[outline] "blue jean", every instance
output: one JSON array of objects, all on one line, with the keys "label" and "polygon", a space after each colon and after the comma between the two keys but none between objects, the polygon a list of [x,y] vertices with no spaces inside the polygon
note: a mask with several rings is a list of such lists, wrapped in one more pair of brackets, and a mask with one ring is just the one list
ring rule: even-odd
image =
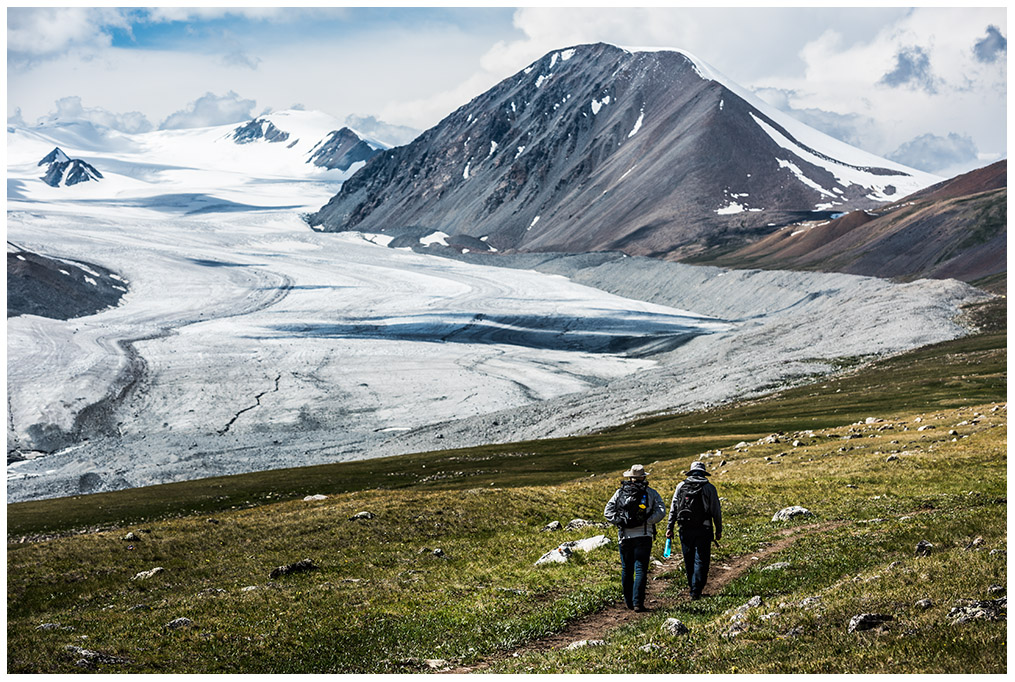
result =
[{"label": "blue jean", "polygon": [[700,595],[706,584],[711,558],[712,529],[709,525],[696,528],[679,528],[679,535],[689,589],[692,595]]},{"label": "blue jean", "polygon": [[652,536],[645,536],[626,539],[620,542],[619,548],[622,571],[621,579],[625,603],[630,609],[644,606],[644,601],[648,568],[653,540]]}]

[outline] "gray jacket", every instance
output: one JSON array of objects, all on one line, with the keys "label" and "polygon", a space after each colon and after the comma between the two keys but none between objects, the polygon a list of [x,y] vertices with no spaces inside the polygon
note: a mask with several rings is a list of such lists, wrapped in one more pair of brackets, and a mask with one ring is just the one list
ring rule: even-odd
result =
[{"label": "gray jacket", "polygon": [[678,485],[675,490],[670,507],[667,530],[672,531],[676,523],[676,508],[682,488],[687,482],[705,482],[703,494],[706,518],[703,525],[711,529],[714,528],[714,536],[718,541],[722,535],[722,523],[721,506],[715,486],[708,482],[706,477],[698,475],[692,475]]},{"label": "gray jacket", "polygon": [[[621,543],[626,539],[638,537],[654,537],[656,524],[665,518],[666,510],[661,495],[649,486],[647,490],[650,513],[644,525],[630,528],[618,528],[618,539]],[[618,489],[607,503],[603,513],[609,522],[616,525],[618,517],[616,505],[620,490]]]}]

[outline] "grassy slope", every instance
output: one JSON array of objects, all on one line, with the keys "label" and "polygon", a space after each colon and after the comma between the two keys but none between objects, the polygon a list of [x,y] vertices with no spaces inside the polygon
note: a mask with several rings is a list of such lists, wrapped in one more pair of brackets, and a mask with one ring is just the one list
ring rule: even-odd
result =
[{"label": "grassy slope", "polygon": [[[1006,393],[1004,302],[982,310],[985,332],[857,369],[836,379],[708,413],[654,418],[594,436],[249,475],[88,497],[13,505],[8,508],[8,672],[79,671],[67,645],[84,647],[131,661],[97,666],[104,671],[193,672],[385,672],[414,670],[422,659],[442,658],[466,663],[561,627],[566,620],[595,610],[619,593],[615,549],[592,552],[565,566],[535,570],[533,561],[559,542],[609,531],[537,532],[547,521],[580,517],[597,520],[621,470],[633,462],[652,463],[653,483],[667,496],[692,456],[721,446],[727,465],[716,472],[729,530],[715,560],[747,553],[775,537],[774,511],[791,504],[804,504],[822,521],[845,520],[837,529],[800,540],[778,558],[792,563],[784,573],[751,571],[716,597],[695,604],[681,603],[608,636],[606,647],[519,657],[499,665],[503,671],[698,672],[1004,672],[1006,623],[979,622],[951,627],[944,618],[956,598],[985,599],[988,585],[1006,583],[1005,562],[988,551],[1006,548],[1006,460],[1006,410],[991,411]],[[781,616],[762,622],[753,613],[749,631],[727,639],[725,610],[745,601],[757,593]],[[872,610],[896,615],[887,633],[845,634],[850,616]],[[125,526],[118,530],[18,544],[19,535],[112,523]],[[270,580],[270,568],[307,557],[315,560],[320,570]],[[692,626],[691,636],[677,640],[660,635],[660,621],[675,616]],[[785,441],[733,451],[731,446],[777,432],[802,440],[798,448]],[[912,549],[921,538],[936,544],[932,557],[916,559]],[[818,610],[777,605],[821,595]],[[130,577],[157,565],[167,571],[144,582]],[[193,619],[192,626],[170,631],[164,625],[178,616]],[[849,425],[873,415],[890,421],[862,428]],[[964,551],[973,536],[984,537],[983,551]],[[928,596],[936,606],[919,612],[911,604]],[[363,509],[378,515],[369,521],[347,520]],[[303,494],[329,493],[325,501],[303,502]],[[917,432],[916,414],[936,428]],[[650,654],[637,649],[648,641],[663,647]],[[121,540],[128,529],[139,533],[140,541]],[[40,623],[59,623],[56,629],[36,630]],[[786,638],[797,625],[805,634]]]}]

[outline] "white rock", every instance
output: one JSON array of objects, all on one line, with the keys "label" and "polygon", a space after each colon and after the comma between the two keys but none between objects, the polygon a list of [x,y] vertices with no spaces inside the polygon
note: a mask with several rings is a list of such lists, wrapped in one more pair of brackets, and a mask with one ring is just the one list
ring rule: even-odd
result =
[{"label": "white rock", "polygon": [[773,522],[788,520],[800,516],[812,516],[813,514],[805,508],[801,506],[792,506],[790,507],[786,507],[775,514],[772,519]]},{"label": "white rock", "polygon": [[165,571],[164,567],[155,567],[147,571],[143,571],[136,574],[131,580],[146,580]]},{"label": "white rock", "polygon": [[327,496],[320,494],[316,494],[314,495],[310,495],[303,498],[303,501],[316,501],[323,500],[327,499]]}]

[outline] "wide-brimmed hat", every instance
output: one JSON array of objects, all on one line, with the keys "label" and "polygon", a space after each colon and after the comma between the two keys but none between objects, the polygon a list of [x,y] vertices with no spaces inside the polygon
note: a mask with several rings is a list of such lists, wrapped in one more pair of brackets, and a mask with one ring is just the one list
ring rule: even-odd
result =
[{"label": "wide-brimmed hat", "polygon": [[700,461],[696,461],[691,464],[689,471],[685,472],[687,475],[694,474],[699,474],[709,476],[710,474],[706,469],[705,464]]},{"label": "wide-brimmed hat", "polygon": [[623,477],[628,478],[646,478],[648,474],[644,469],[643,465],[637,464],[632,466],[629,470],[623,473]]}]

